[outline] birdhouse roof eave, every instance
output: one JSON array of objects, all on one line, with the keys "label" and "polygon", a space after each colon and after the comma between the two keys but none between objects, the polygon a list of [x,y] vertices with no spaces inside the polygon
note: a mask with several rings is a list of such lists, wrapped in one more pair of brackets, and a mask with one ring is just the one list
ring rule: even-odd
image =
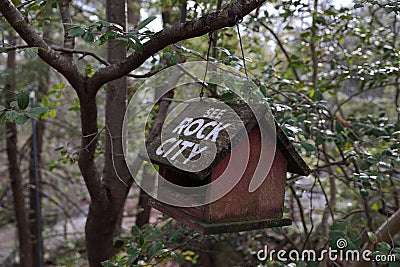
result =
[{"label": "birdhouse roof eave", "polygon": [[276,122],[277,142],[277,146],[281,151],[287,160],[288,162],[288,172],[305,176],[307,176],[312,172],[311,170],[308,166],[303,159],[295,149],[292,143],[285,134]]}]

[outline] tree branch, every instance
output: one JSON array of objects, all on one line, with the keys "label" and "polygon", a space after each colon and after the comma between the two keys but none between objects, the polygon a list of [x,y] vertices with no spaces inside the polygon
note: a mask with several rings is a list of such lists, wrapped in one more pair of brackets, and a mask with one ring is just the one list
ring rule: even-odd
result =
[{"label": "tree branch", "polygon": [[77,49],[72,49],[60,47],[52,46],[52,48],[56,51],[64,52],[64,54],[82,54],[82,57],[89,56],[93,57],[94,58],[98,61],[106,66],[109,66],[110,64],[108,61],[95,53],[90,51]]},{"label": "tree branch", "polygon": [[318,89],[317,88],[318,76],[318,66],[317,47],[314,38],[317,34],[317,25],[316,18],[318,10],[318,0],[314,0],[314,7],[312,15],[313,18],[312,23],[311,30],[311,34],[309,44],[311,55],[313,68],[312,69],[312,85],[314,90]]},{"label": "tree branch", "polygon": [[29,46],[39,48],[38,51],[39,56],[46,62],[62,74],[71,84],[75,89],[81,88],[84,83],[84,76],[80,74],[75,64],[71,64],[71,61],[66,57],[60,54],[53,49],[37,34],[23,15],[18,10],[9,0],[0,0],[0,11],[5,18],[24,40]]},{"label": "tree branch", "polygon": [[206,33],[226,27],[230,27],[234,26],[237,19],[245,16],[263,4],[267,0],[237,0],[222,10],[208,14],[200,18],[196,19],[166,28],[152,36],[144,45],[142,53],[135,53],[133,54],[125,60],[103,68],[97,71],[88,81],[93,84],[92,88],[100,89],[100,86],[111,80],[113,80],[123,76],[142,65],[146,59],[169,45],[176,43],[182,40],[188,39],[206,34]]}]

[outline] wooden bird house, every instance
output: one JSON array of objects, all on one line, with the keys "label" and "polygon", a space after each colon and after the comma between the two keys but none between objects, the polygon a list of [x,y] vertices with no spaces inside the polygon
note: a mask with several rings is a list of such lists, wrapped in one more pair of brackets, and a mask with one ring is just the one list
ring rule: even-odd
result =
[{"label": "wooden bird house", "polygon": [[[265,117],[268,108],[259,104],[255,109],[244,103],[226,104],[198,101],[189,104],[174,117],[165,123],[162,133],[146,148],[150,160],[159,166],[159,173],[163,178],[158,181],[157,192],[158,197],[150,201],[152,206],[164,213],[198,230],[209,234],[241,231],[290,225],[290,219],[283,218],[285,187],[287,172],[308,176],[310,170],[283,132],[275,123],[273,117],[268,123]],[[182,195],[170,188],[172,184],[187,188],[207,188],[205,193],[197,196],[196,191]],[[183,207],[165,203],[173,203],[178,198],[183,198],[183,203],[207,203],[203,205]],[[225,190],[224,195],[215,200],[209,201],[219,190]],[[231,185],[229,182],[231,178],[235,180]]]}]

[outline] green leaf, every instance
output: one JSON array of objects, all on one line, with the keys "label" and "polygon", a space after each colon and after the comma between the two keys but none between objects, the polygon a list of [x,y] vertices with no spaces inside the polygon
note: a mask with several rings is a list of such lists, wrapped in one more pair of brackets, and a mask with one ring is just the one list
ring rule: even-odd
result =
[{"label": "green leaf", "polygon": [[98,21],[103,24],[103,26],[113,27],[119,30],[120,31],[124,31],[124,29],[121,25],[114,23],[113,23],[106,21]]},{"label": "green leaf", "polygon": [[80,37],[84,35],[86,31],[85,30],[83,27],[79,26],[73,26],[75,27],[71,27],[68,31],[69,36],[71,36]]},{"label": "green leaf", "polygon": [[400,256],[396,256],[396,258],[397,262],[391,262],[389,263],[389,267],[400,267],[400,263],[397,261],[400,261]]},{"label": "green leaf", "polygon": [[127,261],[127,264],[130,266],[134,266],[133,263],[138,259],[141,254],[141,250],[140,249],[136,249],[136,250],[130,253],[128,253],[129,257]]},{"label": "green leaf", "polygon": [[116,37],[120,35],[120,33],[116,31],[112,30],[110,30],[106,32],[100,37],[100,45],[103,45],[106,41],[115,39]]},{"label": "green leaf", "polygon": [[223,92],[221,96],[221,101],[226,103],[230,103],[235,101],[238,97],[233,91],[229,90],[228,90],[224,92]]},{"label": "green leaf", "polygon": [[132,226],[131,231],[131,235],[134,236],[139,236],[140,234],[140,228],[136,226]]},{"label": "green leaf", "polygon": [[7,51],[4,47],[0,47],[0,53],[6,53]]},{"label": "green leaf", "polygon": [[0,105],[0,112],[5,110],[6,108],[4,106]]},{"label": "green leaf", "polygon": [[377,163],[378,167],[388,170],[392,170],[393,168],[391,164],[381,161]]},{"label": "green leaf", "polygon": [[346,229],[348,225],[348,222],[347,221],[342,219],[337,219],[339,220],[335,220],[335,221],[330,228],[332,230],[336,230],[344,232]]},{"label": "green leaf", "polygon": [[158,17],[154,16],[150,16],[152,17],[149,17],[139,23],[136,29],[137,30],[139,30],[145,27]]},{"label": "green leaf", "polygon": [[53,109],[49,111],[49,115],[51,118],[55,118],[57,113],[55,113],[57,112]]},{"label": "green leaf", "polygon": [[138,239],[138,244],[141,246],[143,246],[145,242],[143,237],[141,234]]},{"label": "green leaf", "polygon": [[85,76],[89,77],[93,76],[94,72],[93,70],[93,66],[91,64],[87,64],[85,68]]},{"label": "green leaf", "polygon": [[301,141],[300,143],[303,148],[310,152],[316,151],[318,149],[315,146],[310,143],[306,141]]},{"label": "green leaf", "polygon": [[135,52],[142,53],[143,49],[143,46],[139,38],[134,34],[129,34],[128,37],[129,37],[128,40],[129,47],[133,49]]},{"label": "green leaf", "polygon": [[220,50],[222,52],[227,56],[231,56],[232,55],[230,51],[227,49],[223,47],[216,47],[216,49]]},{"label": "green leaf", "polygon": [[342,123],[338,120],[335,121],[335,126],[336,132],[337,132],[339,133],[344,131],[344,128]]},{"label": "green leaf", "polygon": [[37,49],[32,47],[31,47],[24,49],[25,53],[26,53],[31,57],[33,58],[34,57],[37,55]]},{"label": "green leaf", "polygon": [[341,239],[346,237],[344,232],[339,230],[331,230],[329,234],[329,241],[330,247],[335,248],[336,250],[337,246],[337,240]]},{"label": "green leaf", "polygon": [[162,243],[158,243],[154,244],[155,245],[149,247],[146,252],[148,258],[150,259],[154,257],[159,254],[159,253],[163,248],[164,247]]},{"label": "green leaf", "polygon": [[373,232],[368,232],[368,238],[371,239],[369,240],[375,244],[376,243],[377,243],[378,240],[376,236]]},{"label": "green leaf", "polygon": [[391,247],[388,243],[384,242],[379,242],[378,245],[378,251],[386,253],[389,253],[391,251]]},{"label": "green leaf", "polygon": [[13,108],[18,108],[18,102],[17,101],[13,101],[10,103],[10,107]]},{"label": "green leaf", "polygon": [[280,235],[282,234],[282,227],[273,227],[271,230],[277,234]]},{"label": "green leaf", "polygon": [[172,53],[168,52],[164,52],[163,54],[163,58],[166,59],[168,59],[172,57]]},{"label": "green leaf", "polygon": [[24,114],[30,118],[34,119],[38,119],[39,118],[39,114],[35,114],[30,112],[28,112]]},{"label": "green leaf", "polygon": [[136,247],[136,246],[135,244],[131,244],[126,250],[126,253],[129,254],[134,254],[138,251],[140,251],[140,249]]},{"label": "green leaf", "polygon": [[395,7],[387,6],[386,8],[385,6],[385,11],[388,13],[395,12],[396,10],[396,8]]},{"label": "green leaf", "polygon": [[86,31],[83,35],[82,37],[85,41],[90,43],[91,42],[95,42],[95,35],[91,32]]},{"label": "green leaf", "polygon": [[26,123],[29,119],[29,117],[27,115],[23,114],[19,114],[16,120],[16,122],[18,125],[22,125]]},{"label": "green leaf", "polygon": [[369,130],[365,132],[368,134],[371,134],[377,137],[386,136],[390,135],[389,134],[384,128],[380,127],[373,126],[371,129],[367,129]]},{"label": "green leaf", "polygon": [[263,95],[264,96],[266,97],[267,95],[266,87],[263,85],[262,84],[259,88]]},{"label": "green leaf", "polygon": [[18,93],[17,100],[17,101],[19,109],[24,110],[28,107],[29,103],[29,96],[25,91],[21,91]]},{"label": "green leaf", "polygon": [[14,110],[10,110],[6,112],[6,117],[8,121],[15,121],[17,118],[19,114],[15,111]]},{"label": "green leaf", "polygon": [[315,90],[313,94],[313,100],[318,101],[319,101],[323,100],[323,95],[321,91],[319,90]]},{"label": "green leaf", "polygon": [[364,4],[362,3],[356,3],[354,6],[355,9],[364,7]]},{"label": "green leaf", "polygon": [[104,267],[118,267],[118,263],[114,263],[107,260],[107,261],[100,262],[102,263],[100,264]]},{"label": "green leaf", "polygon": [[180,265],[182,265],[185,261],[184,257],[179,253],[174,251],[175,252],[171,252],[171,256],[174,261]]},{"label": "green leaf", "polygon": [[49,110],[47,108],[43,107],[35,107],[33,108],[28,112],[31,113],[40,115],[45,113]]},{"label": "green leaf", "polygon": [[42,98],[41,105],[47,108],[51,107],[50,106],[50,101],[49,97],[45,96]]},{"label": "green leaf", "polygon": [[377,164],[378,162],[377,157],[376,159],[375,155],[369,155],[366,159],[366,161],[370,164]]},{"label": "green leaf", "polygon": [[318,146],[324,143],[325,140],[324,139],[322,136],[318,136],[315,141],[315,145]]},{"label": "green leaf", "polygon": [[3,125],[7,120],[6,116],[6,112],[2,112],[1,114],[0,112],[0,125]]},{"label": "green leaf", "polygon": [[117,237],[116,239],[115,237],[113,244],[114,248],[119,249],[121,249],[124,245],[125,244],[124,240],[119,237]]},{"label": "green leaf", "polygon": [[360,193],[362,197],[368,197],[369,195],[368,191],[365,189],[360,189]]}]

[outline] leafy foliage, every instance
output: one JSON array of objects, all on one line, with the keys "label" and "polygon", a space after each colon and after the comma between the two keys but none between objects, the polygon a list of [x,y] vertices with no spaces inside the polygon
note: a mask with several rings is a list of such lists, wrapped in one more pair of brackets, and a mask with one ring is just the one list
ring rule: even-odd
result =
[{"label": "leafy foliage", "polygon": [[374,5],[378,6],[382,8],[388,13],[389,13],[393,12],[399,14],[400,12],[400,3],[397,1],[383,1],[367,0],[364,0],[360,1],[356,1],[354,8],[360,8],[365,6],[365,4]]},{"label": "leafy foliage", "polygon": [[39,106],[28,109],[27,108],[29,104],[29,95],[23,90],[18,93],[16,100],[11,102],[9,108],[4,106],[0,105],[0,124],[3,124],[8,121],[11,122],[15,122],[19,125],[24,125],[30,118],[38,120],[40,117],[48,112],[47,108]]},{"label": "leafy foliage", "polygon": [[[157,18],[155,16],[151,16],[140,22],[132,32],[126,33],[120,25],[101,20],[93,23],[86,27],[77,24],[65,23],[65,25],[69,27],[68,34],[75,37],[81,37],[85,41],[89,43],[95,42],[99,40],[101,45],[111,40],[115,40],[119,41],[137,53],[141,53],[143,49],[143,45],[142,43],[152,32],[147,30],[145,31],[141,31],[149,24]],[[104,31],[102,30],[107,29]]]},{"label": "leafy foliage", "polygon": [[[115,256],[114,259],[102,262],[102,266],[106,267],[110,266],[151,266],[159,264],[165,264],[171,261],[175,262],[181,266],[186,260],[196,265],[198,257],[193,251],[183,251],[177,247],[176,249],[169,249],[170,246],[175,246],[178,241],[182,241],[184,237],[182,230],[176,229],[171,220],[166,217],[161,220],[162,226],[154,227],[157,225],[145,225],[141,228],[136,226],[132,226],[129,237],[119,237],[114,240],[114,247],[122,252]],[[192,236],[196,237],[198,236],[195,232]]]}]

